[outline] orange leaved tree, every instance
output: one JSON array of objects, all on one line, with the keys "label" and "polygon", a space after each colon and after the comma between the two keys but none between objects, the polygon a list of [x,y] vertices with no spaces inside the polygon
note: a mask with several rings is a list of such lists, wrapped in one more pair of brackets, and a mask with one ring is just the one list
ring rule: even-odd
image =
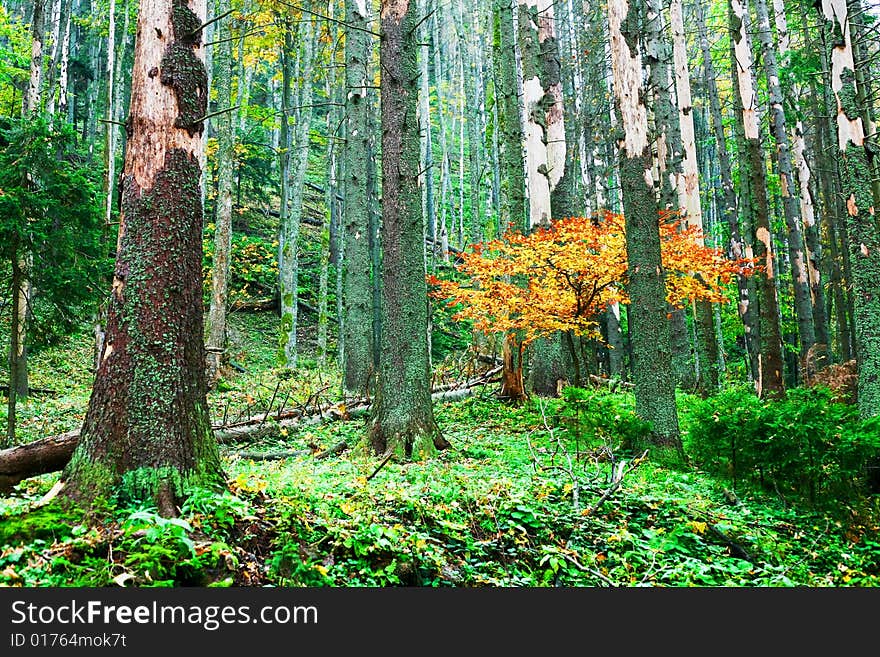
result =
[{"label": "orange leaved tree", "polygon": [[[472,250],[463,254],[456,270],[465,277],[460,281],[428,276],[432,296],[457,309],[454,318],[471,320],[475,328],[487,334],[505,335],[501,397],[515,402],[525,398],[521,355],[530,342],[557,332],[599,338],[598,315],[613,303],[629,303],[626,291],[627,258],[623,215],[604,211],[591,217],[564,218],[526,235],[519,232],[509,232],[494,240],[472,246]],[[720,250],[701,245],[696,229],[683,227],[682,222],[673,216],[665,214],[661,222],[661,247],[668,301],[677,307],[696,299],[726,303],[725,286],[736,274],[747,274],[755,268],[751,260],[730,261]]]}]

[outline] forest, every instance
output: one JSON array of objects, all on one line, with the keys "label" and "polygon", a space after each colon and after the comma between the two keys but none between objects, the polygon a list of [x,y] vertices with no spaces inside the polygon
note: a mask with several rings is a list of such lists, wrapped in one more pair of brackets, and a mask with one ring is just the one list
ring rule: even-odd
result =
[{"label": "forest", "polygon": [[880,144],[876,126],[880,80],[880,11],[864,0],[155,0],[1,0],[0,5],[0,337],[4,358],[0,381],[0,587],[871,587],[880,585],[880,218]]}]

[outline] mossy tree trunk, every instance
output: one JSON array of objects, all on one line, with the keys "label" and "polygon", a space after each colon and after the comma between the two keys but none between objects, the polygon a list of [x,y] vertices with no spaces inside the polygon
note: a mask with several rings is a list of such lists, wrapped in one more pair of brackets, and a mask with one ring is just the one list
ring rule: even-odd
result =
[{"label": "mossy tree trunk", "polygon": [[880,226],[877,219],[871,182],[875,153],[866,136],[865,125],[870,123],[862,91],[858,86],[851,39],[847,0],[831,0],[822,4],[821,17],[831,24],[833,37],[831,41],[831,86],[836,102],[837,141],[843,189],[847,212],[845,227],[849,250],[854,304],[856,358],[858,365],[858,402],[860,413],[864,418],[880,415]]},{"label": "mossy tree trunk", "polygon": [[756,385],[759,396],[774,397],[784,394],[782,347],[776,279],[778,274],[771,233],[766,180],[766,166],[760,141],[755,94],[753,90],[751,48],[748,33],[748,13],[741,0],[729,0],[729,16],[731,36],[732,68],[735,104],[739,113],[738,122],[741,127],[739,147],[745,174],[740,177],[748,201],[742,209],[751,214],[754,231],[754,256],[763,268],[754,275],[759,293],[759,361]]},{"label": "mossy tree trunk", "polygon": [[140,5],[136,43],[116,262],[108,310],[107,334],[78,446],[62,475],[68,498],[84,504],[118,493],[122,498],[152,501],[164,515],[173,515],[190,486],[220,487],[224,479],[206,399],[202,288],[202,244],[203,212],[199,187],[203,124],[207,103],[207,80],[202,53],[200,25],[205,12],[204,1],[163,0]]},{"label": "mossy tree trunk", "polygon": [[671,355],[664,272],[661,260],[658,212],[652,174],[654,166],[648,128],[645,86],[642,81],[642,65],[639,44],[639,13],[645,10],[640,1],[610,0],[608,11],[615,99],[622,133],[618,138],[620,179],[623,193],[628,269],[628,288],[630,299],[628,322],[632,348],[634,390],[637,414],[652,425],[651,444],[680,452],[681,443],[675,396],[675,380],[670,375]]},{"label": "mossy tree trunk", "polygon": [[517,44],[514,31],[513,12],[510,0],[493,0],[494,18],[493,53],[495,60],[495,76],[496,96],[499,107],[499,130],[501,138],[501,200],[499,227],[502,232],[510,228],[521,229],[527,226],[527,203],[525,190],[524,165],[522,152],[523,136],[519,105],[516,60]]},{"label": "mossy tree trunk", "polygon": [[417,14],[415,3],[408,0],[383,0],[381,7],[381,44],[380,48],[382,139],[382,337],[376,396],[369,439],[374,453],[392,452],[400,459],[431,457],[439,447],[447,447],[434,418],[430,394],[430,374],[428,340],[427,293],[423,220],[421,212],[420,165],[420,139],[417,109],[419,84]]},{"label": "mossy tree trunk", "polygon": [[776,47],[772,33],[766,0],[756,0],[755,4],[758,21],[758,32],[767,84],[771,133],[776,145],[776,157],[779,171],[784,215],[787,229],[787,236],[801,357],[805,356],[816,341],[810,287],[801,221],[799,190],[794,178],[791,149],[786,116],[783,106],[783,93],[779,78]]},{"label": "mossy tree trunk", "polygon": [[371,110],[369,91],[373,78],[370,53],[372,37],[365,31],[369,22],[368,6],[365,0],[345,0],[345,20],[348,26],[345,44],[345,81],[347,93],[345,104],[345,125],[346,139],[343,145],[344,177],[344,200],[343,262],[344,266],[343,299],[344,320],[342,325],[344,350],[342,356],[343,382],[345,390],[354,394],[365,395],[369,389],[374,371],[373,300],[373,277],[379,273],[373,271],[371,255],[370,207],[367,182],[370,158],[371,135],[369,118]]},{"label": "mossy tree trunk", "polygon": [[[566,174],[567,152],[559,43],[553,3],[546,0],[536,2],[518,0],[518,42],[521,52],[523,85],[525,152],[529,213],[528,230],[547,225],[556,219],[571,215],[571,203],[567,184],[559,186]],[[536,340],[530,348],[529,383],[536,394],[556,395],[558,380],[566,378],[566,370],[562,349],[562,337],[558,332],[548,337]]]}]

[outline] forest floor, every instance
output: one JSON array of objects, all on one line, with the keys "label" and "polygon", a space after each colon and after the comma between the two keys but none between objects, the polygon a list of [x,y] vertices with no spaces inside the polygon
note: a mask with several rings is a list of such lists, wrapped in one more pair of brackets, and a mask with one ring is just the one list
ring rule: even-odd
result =
[{"label": "forest floor", "polygon": [[[271,413],[259,438],[220,445],[230,489],[222,494],[197,490],[176,518],[166,519],[147,507],[92,510],[100,525],[39,502],[57,479],[57,473],[26,480],[0,502],[0,586],[441,586],[464,587],[553,586],[584,587],[689,586],[843,587],[880,585],[880,505],[877,495],[853,502],[820,505],[794,502],[775,492],[709,475],[694,467],[668,467],[624,450],[621,435],[584,430],[586,420],[560,399],[533,398],[517,408],[496,401],[492,383],[460,401],[435,403],[436,418],[452,448],[425,462],[383,464],[358,449],[365,431],[364,417],[348,419],[338,397],[339,381],[307,359],[296,373],[282,377],[273,364],[274,320],[269,315],[234,315],[232,359],[237,366],[208,397],[216,424],[243,421],[269,408],[278,411],[334,403],[341,419],[303,426],[278,424]],[[92,338],[86,331],[33,355],[31,385],[54,392],[34,395],[18,410],[21,443],[79,427],[88,403]],[[629,414],[633,401],[626,392],[600,392],[604,411]],[[680,404],[687,452],[689,397],[682,395]],[[337,447],[326,459],[314,454]]]}]

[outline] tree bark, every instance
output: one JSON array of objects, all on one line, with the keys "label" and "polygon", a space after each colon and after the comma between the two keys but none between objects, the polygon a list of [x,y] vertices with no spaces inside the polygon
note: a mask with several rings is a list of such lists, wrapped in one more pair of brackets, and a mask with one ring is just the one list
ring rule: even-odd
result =
[{"label": "tree bark", "polygon": [[[290,152],[285,155],[289,168],[285,189],[286,193],[287,211],[282,218],[279,233],[278,261],[281,315],[278,356],[279,361],[288,368],[296,368],[298,353],[297,345],[299,268],[298,247],[303,204],[303,188],[308,161],[309,145],[309,133],[312,116],[312,79],[314,52],[317,34],[309,19],[300,23],[302,51],[299,55],[298,77],[302,82],[296,97],[297,111],[294,134],[287,133]],[[285,84],[282,124],[289,122],[294,109],[290,99],[290,79]],[[289,72],[289,59],[292,55],[292,35],[289,28],[285,33],[285,49],[288,65],[285,69]]]},{"label": "tree bark", "polygon": [[628,263],[629,319],[628,323],[633,353],[633,376],[636,412],[641,418],[651,423],[651,443],[658,447],[682,450],[675,397],[675,381],[669,375],[671,360],[669,327],[663,269],[661,260],[658,211],[652,178],[653,158],[648,133],[647,108],[645,104],[646,90],[642,82],[642,65],[639,41],[638,14],[644,7],[640,1],[612,0],[608,4],[608,15],[615,97],[622,133],[618,137],[620,180],[622,185]]},{"label": "tree bark", "polygon": [[[218,145],[216,157],[217,188],[213,259],[211,273],[211,295],[207,325],[207,373],[208,385],[212,386],[219,376],[227,343],[227,321],[228,285],[232,244],[232,206],[234,151],[236,138],[233,112],[227,111],[217,117],[217,137]],[[221,29],[217,31],[221,41],[215,55],[215,64],[217,68],[216,83],[218,104],[228,109],[232,104],[232,87],[231,83],[233,62],[232,57],[233,41],[230,16],[221,22]],[[219,17],[230,10],[230,0],[216,0],[214,13]]]},{"label": "tree bark", "polygon": [[[679,129],[682,147],[681,172],[678,184],[678,210],[688,226],[703,233],[703,216],[701,204],[694,120],[694,108],[692,102],[682,7],[682,0],[670,0],[670,20],[673,36],[673,57],[677,97]],[[695,303],[694,317],[696,338],[698,372],[696,388],[703,396],[713,394],[719,387],[718,345],[715,336],[712,304],[701,299]],[[702,246],[705,242],[701,236],[696,242]]]},{"label": "tree bark", "polygon": [[858,65],[854,59],[850,33],[850,20],[846,0],[830,0],[821,6],[821,19],[831,23],[834,37],[831,46],[831,86],[836,102],[837,142],[847,214],[845,226],[849,249],[854,304],[856,357],[858,365],[858,403],[860,415],[867,418],[880,414],[880,293],[880,229],[877,224],[871,180],[875,155],[866,142],[865,122],[871,118],[865,114],[864,96],[858,86],[856,74]]},{"label": "tree bark", "polygon": [[363,0],[345,0],[347,30],[345,46],[345,84],[347,91],[345,103],[345,124],[346,138],[342,154],[345,169],[344,188],[344,232],[343,255],[344,276],[343,309],[344,315],[343,332],[343,383],[346,391],[353,394],[365,395],[369,390],[374,373],[373,281],[379,272],[373,268],[370,245],[375,239],[370,220],[372,213],[368,191],[368,176],[370,169],[371,134],[370,121],[371,104],[368,89],[373,79],[371,61],[371,36],[364,31],[369,23],[368,4]]},{"label": "tree bark", "polygon": [[418,99],[418,43],[416,6],[409,0],[383,0],[381,6],[381,46],[380,50],[382,127],[382,347],[380,356],[375,407],[370,435],[371,447],[376,454],[391,452],[401,459],[430,457],[439,448],[447,447],[434,418],[430,395],[430,376],[424,234],[419,181],[420,143],[417,109]]},{"label": "tree bark", "polygon": [[528,226],[523,157],[523,136],[519,105],[516,61],[517,43],[515,38],[512,7],[510,0],[494,0],[494,25],[493,52],[497,69],[495,73],[496,94],[499,104],[499,126],[501,137],[501,200],[499,227],[502,231],[509,229],[523,229]]},{"label": "tree bark", "polygon": [[207,406],[203,325],[201,237],[203,226],[198,164],[207,105],[206,71],[203,62],[200,27],[206,10],[202,1],[170,0],[140,4],[133,74],[116,264],[108,310],[107,335],[76,452],[62,474],[66,497],[85,505],[118,492],[121,498],[154,502],[162,515],[175,515],[178,505],[192,487],[222,487],[224,478]]},{"label": "tree bark", "polygon": [[815,341],[812,306],[801,222],[799,191],[794,179],[791,155],[791,147],[783,104],[783,94],[779,79],[776,48],[773,40],[766,0],[755,0],[758,23],[758,31],[769,94],[768,98],[771,130],[776,144],[776,156],[780,177],[781,191],[787,235],[801,356],[806,356]]},{"label": "tree bark", "polygon": [[740,177],[747,186],[743,188],[750,201],[744,211],[752,212],[754,231],[754,255],[764,268],[755,274],[760,295],[759,313],[760,319],[760,342],[758,376],[756,387],[759,396],[771,398],[784,394],[783,366],[778,297],[776,288],[777,266],[772,244],[766,182],[766,168],[760,142],[755,95],[753,91],[751,50],[747,30],[748,13],[740,0],[729,0],[729,15],[731,34],[733,85],[742,133],[741,156],[748,175]]},{"label": "tree bark", "polygon": [[[726,223],[729,232],[728,255],[733,259],[753,256],[751,246],[744,239],[737,210],[737,194],[733,184],[732,169],[724,129],[723,117],[717,85],[717,76],[712,61],[702,4],[702,0],[694,4],[700,39],[700,46],[703,57],[704,77],[710,104],[712,123],[719,163],[719,172],[721,180],[720,200],[722,220]],[[737,310],[743,325],[743,340],[749,363],[749,375],[752,380],[758,380],[758,329],[754,279],[739,275],[737,279],[739,295],[737,305]]]}]

